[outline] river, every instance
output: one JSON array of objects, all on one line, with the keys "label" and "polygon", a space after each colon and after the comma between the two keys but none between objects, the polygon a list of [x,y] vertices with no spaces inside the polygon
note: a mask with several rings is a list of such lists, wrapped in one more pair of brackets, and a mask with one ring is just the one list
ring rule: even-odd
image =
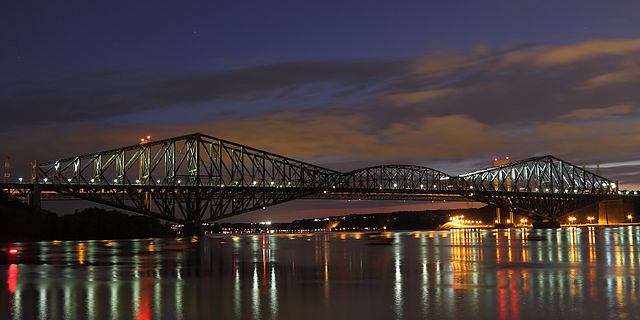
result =
[{"label": "river", "polygon": [[544,236],[544,241],[528,241],[528,232],[520,229],[502,230],[471,230],[392,232],[382,235],[390,238],[390,244],[371,244],[366,233],[332,233],[233,235],[162,239],[67,241],[3,244],[2,248],[17,248],[19,253],[0,252],[5,257],[0,266],[0,319],[396,319],[634,319],[640,315],[639,283],[640,227],[593,228],[538,229],[529,232]]}]

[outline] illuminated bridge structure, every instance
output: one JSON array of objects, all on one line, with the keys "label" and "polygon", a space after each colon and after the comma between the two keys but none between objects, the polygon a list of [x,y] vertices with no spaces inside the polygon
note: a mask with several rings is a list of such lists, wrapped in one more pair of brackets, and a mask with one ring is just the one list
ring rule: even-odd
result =
[{"label": "illuminated bridge structure", "polygon": [[39,205],[40,197],[45,200],[51,196],[83,199],[171,221],[186,223],[208,222],[301,198],[330,199],[381,199],[479,201],[537,220],[556,220],[569,212],[603,200],[619,197],[616,183],[552,156],[537,157],[454,176],[432,168],[409,165],[383,165],[346,172],[341,172],[202,134],[195,134],[144,143],[111,150],[34,164],[31,183],[2,184],[2,189],[15,195],[29,197],[32,204]]}]

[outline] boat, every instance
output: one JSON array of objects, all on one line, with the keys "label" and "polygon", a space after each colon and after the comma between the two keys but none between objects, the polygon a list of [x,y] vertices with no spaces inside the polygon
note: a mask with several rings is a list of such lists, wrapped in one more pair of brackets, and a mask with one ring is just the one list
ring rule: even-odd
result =
[{"label": "boat", "polygon": [[371,245],[391,245],[393,242],[393,238],[389,237],[384,233],[373,233],[369,234],[367,239],[367,243]]}]

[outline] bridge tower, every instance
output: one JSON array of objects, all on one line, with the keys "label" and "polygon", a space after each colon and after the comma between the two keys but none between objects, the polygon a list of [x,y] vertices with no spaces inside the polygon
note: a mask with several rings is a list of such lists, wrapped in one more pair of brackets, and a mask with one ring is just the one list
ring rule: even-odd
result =
[{"label": "bridge tower", "polygon": [[[139,168],[139,172],[138,176],[137,183],[141,185],[151,185],[151,179],[150,175],[151,169],[151,161],[150,148],[144,144],[151,142],[151,136],[147,135],[146,138],[140,138],[140,144],[142,148],[142,152],[140,153]],[[151,210],[151,193],[147,190],[144,194],[143,205],[146,210]]]}]

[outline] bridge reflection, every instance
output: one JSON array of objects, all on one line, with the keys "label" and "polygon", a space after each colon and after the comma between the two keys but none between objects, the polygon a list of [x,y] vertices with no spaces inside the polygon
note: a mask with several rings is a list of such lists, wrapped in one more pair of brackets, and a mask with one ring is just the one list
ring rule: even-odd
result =
[{"label": "bridge reflection", "polygon": [[36,318],[78,318],[144,319],[159,318],[192,319],[216,317],[222,318],[285,319],[303,317],[313,319],[334,317],[449,318],[483,317],[499,319],[557,317],[572,319],[586,316],[608,318],[628,317],[640,307],[637,240],[640,235],[640,227],[615,228],[575,228],[539,231],[548,241],[528,241],[526,231],[518,229],[494,231],[464,230],[388,233],[394,240],[392,245],[369,245],[361,233],[261,235],[172,239],[152,239],[121,241],[64,241],[17,244],[21,254],[3,268],[0,301],[1,318],[27,319]]}]

